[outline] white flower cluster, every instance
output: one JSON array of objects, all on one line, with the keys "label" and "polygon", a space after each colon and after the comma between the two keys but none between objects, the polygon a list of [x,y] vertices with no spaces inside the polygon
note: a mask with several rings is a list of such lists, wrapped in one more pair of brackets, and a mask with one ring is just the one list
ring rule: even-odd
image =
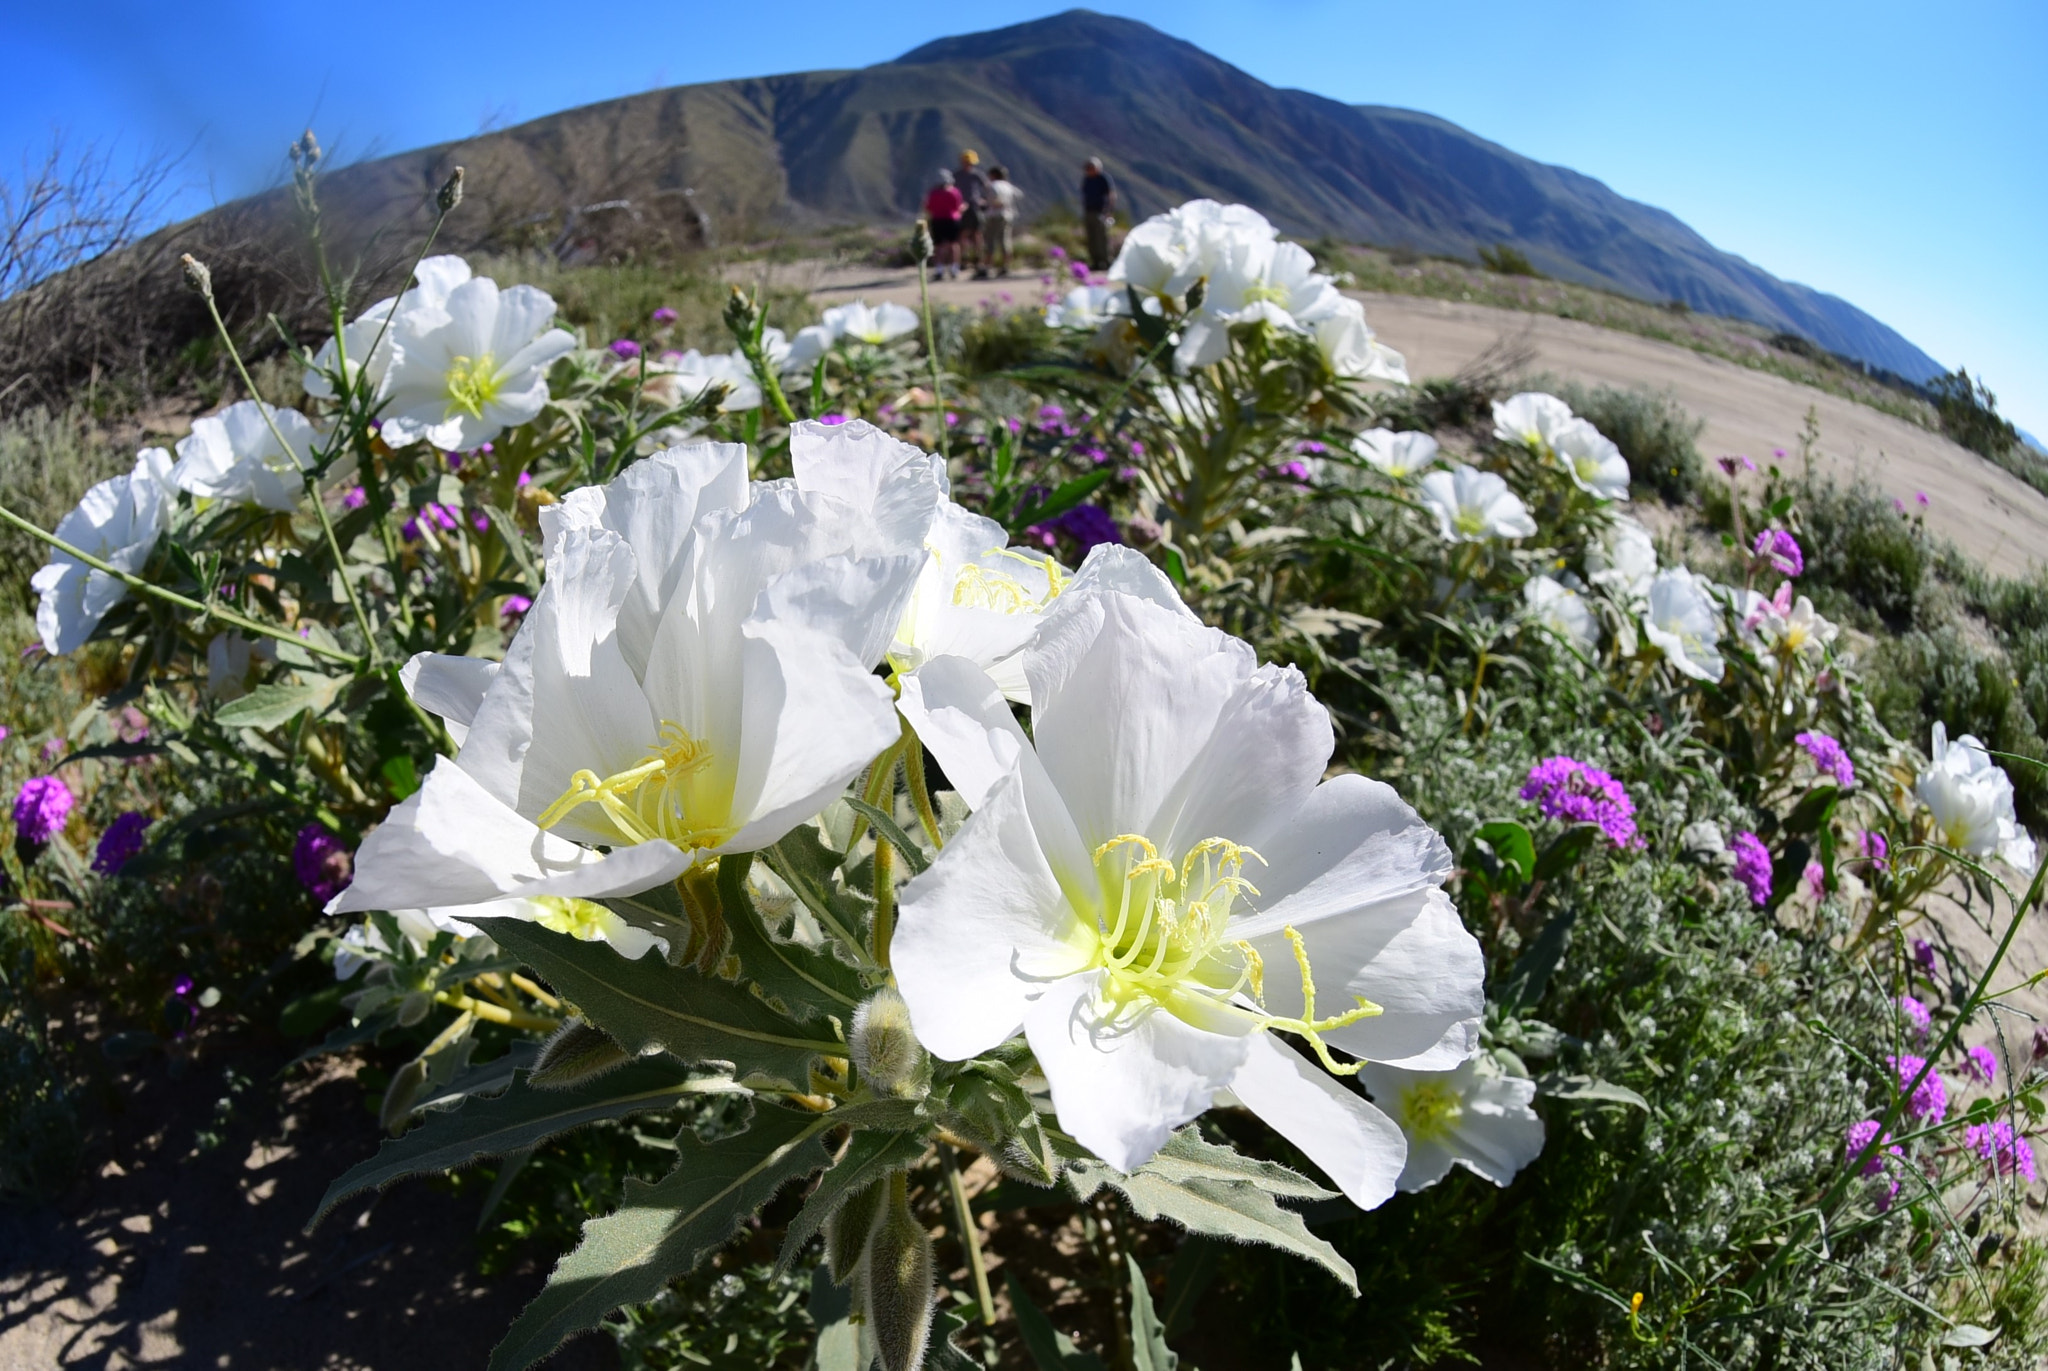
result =
[{"label": "white flower cluster", "polygon": [[1939,841],[1969,856],[1996,856],[2020,872],[2031,873],[2037,860],[2035,840],[2017,823],[2011,778],[1993,760],[1982,742],[1968,734],[1950,742],[1944,724],[1935,722],[1932,730],[1929,766],[1916,779],[1915,793],[1931,813]]},{"label": "white flower cluster", "polygon": [[[1126,1171],[1211,1103],[1236,1101],[1284,1132],[1361,1204],[1379,1204],[1402,1182],[1411,1154],[1400,1124],[1334,1077],[1340,1051],[1402,1071],[1452,1073],[1410,1123],[1414,1137],[1503,1179],[1528,1158],[1533,1114],[1456,1075],[1478,1049],[1482,955],[1441,887],[1454,865],[1447,847],[1389,787],[1352,774],[1324,780],[1334,745],[1330,719],[1294,669],[1259,664],[1248,645],[1199,623],[1151,564],[1122,546],[1097,547],[1078,573],[1007,547],[1002,527],[953,506],[942,462],[860,422],[792,430],[792,479],[750,483],[742,446],[672,448],[544,512],[546,583],[501,662],[426,655],[404,672],[416,702],[444,719],[461,746],[364,843],[334,912],[423,907],[471,925],[652,889],[722,854],[760,850],[823,812],[909,722],[972,812],[929,869],[902,888],[891,964],[918,1040],[940,1059],[969,1059],[1023,1035],[1063,1129]],[[1010,701],[1030,702],[1028,735]]]}]

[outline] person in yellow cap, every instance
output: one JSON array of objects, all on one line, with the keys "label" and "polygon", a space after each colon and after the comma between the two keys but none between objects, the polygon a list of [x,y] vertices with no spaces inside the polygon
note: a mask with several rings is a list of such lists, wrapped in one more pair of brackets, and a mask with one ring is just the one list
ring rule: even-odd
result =
[{"label": "person in yellow cap", "polygon": [[961,217],[960,262],[973,268],[975,279],[987,279],[988,271],[984,245],[984,225],[988,211],[989,183],[979,166],[980,158],[974,149],[963,149],[955,176],[955,183],[963,198],[964,208]]}]

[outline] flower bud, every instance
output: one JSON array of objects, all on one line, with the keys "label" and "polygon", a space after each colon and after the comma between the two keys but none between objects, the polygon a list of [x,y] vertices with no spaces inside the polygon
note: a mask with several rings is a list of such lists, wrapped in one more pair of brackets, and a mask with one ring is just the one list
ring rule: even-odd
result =
[{"label": "flower bud", "polygon": [[312,130],[307,129],[300,140],[293,144],[292,149],[293,160],[309,168],[317,164],[323,155]]},{"label": "flower bud", "polygon": [[836,1284],[844,1285],[857,1274],[876,1220],[888,1195],[888,1181],[881,1180],[848,1197],[828,1219],[824,1229],[825,1255],[829,1273]]},{"label": "flower bud", "polygon": [[436,199],[437,210],[442,214],[448,214],[462,202],[465,172],[463,167],[456,166],[437,192]]},{"label": "flower bud", "polygon": [[723,313],[723,321],[735,338],[745,343],[751,343],[759,313],[755,303],[738,285],[732,285]]},{"label": "flower bud", "polygon": [[415,1058],[395,1072],[385,1093],[380,1109],[380,1126],[393,1137],[402,1133],[416,1102],[429,1080],[429,1066],[423,1058]]},{"label": "flower bud", "polygon": [[212,298],[211,274],[209,268],[188,253],[181,256],[181,263],[185,279],[188,285],[198,293],[207,298]]},{"label": "flower bud", "polygon": [[528,1084],[538,1089],[551,1090],[567,1089],[615,1069],[630,1059],[627,1052],[602,1030],[579,1018],[571,1018],[555,1031],[543,1045],[528,1078]]},{"label": "flower bud", "polygon": [[1185,295],[1185,304],[1187,312],[1194,313],[1200,309],[1206,297],[1207,281],[1205,277],[1196,279],[1188,288]]},{"label": "flower bud", "polygon": [[933,257],[935,250],[928,222],[921,217],[915,223],[910,244],[910,252],[914,262],[921,264],[928,261]]},{"label": "flower bud", "polygon": [[899,1172],[888,1178],[888,1204],[870,1237],[866,1254],[865,1285],[867,1323],[876,1343],[877,1359],[883,1371],[917,1371],[924,1363],[933,1311],[934,1250],[928,1233],[910,1212],[907,1201],[907,1176]]},{"label": "flower bud", "polygon": [[926,1092],[930,1072],[929,1059],[913,1033],[907,1004],[894,988],[885,986],[855,1010],[849,1035],[851,1056],[863,1079],[879,1093],[914,1098]]}]

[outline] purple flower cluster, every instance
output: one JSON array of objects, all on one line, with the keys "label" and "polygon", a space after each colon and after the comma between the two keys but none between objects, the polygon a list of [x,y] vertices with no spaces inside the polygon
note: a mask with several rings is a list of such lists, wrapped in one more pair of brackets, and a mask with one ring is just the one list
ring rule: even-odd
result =
[{"label": "purple flower cluster", "polygon": [[640,344],[630,339],[624,338],[619,338],[612,341],[608,346],[610,351],[618,358],[622,360],[629,360],[639,357],[642,351]]},{"label": "purple flower cluster", "polygon": [[14,802],[13,816],[18,838],[28,844],[40,847],[61,831],[75,803],[75,797],[63,780],[54,776],[32,777],[24,783]]},{"label": "purple flower cluster", "polygon": [[655,308],[651,316],[653,322],[658,325],[670,325],[676,323],[679,317],[676,310],[666,306]]},{"label": "purple flower cluster", "polygon": [[1937,951],[1929,940],[1917,937],[1912,944],[1911,950],[1913,958],[1927,973],[1933,973],[1937,965]]},{"label": "purple flower cluster", "polygon": [[1754,904],[1760,907],[1768,904],[1773,884],[1771,855],[1761,840],[1754,832],[1739,832],[1731,839],[1730,848],[1736,857],[1734,875],[1748,890]]},{"label": "purple flower cluster", "polygon": [[292,858],[294,874],[320,904],[324,905],[351,882],[353,873],[353,857],[334,834],[317,822],[304,825],[296,836]]},{"label": "purple flower cluster", "polygon": [[1967,1049],[1963,1069],[1966,1076],[1982,1084],[1990,1084],[1996,1079],[1998,1072],[1997,1056],[1989,1046],[1980,1044]]},{"label": "purple flower cluster", "polygon": [[1842,790],[1852,789],[1856,783],[1856,773],[1852,762],[1841,743],[1829,735],[1812,731],[1803,731],[1795,735],[1794,741],[1809,753],[1818,769],[1831,776]]},{"label": "purple flower cluster", "polygon": [[[1929,1070],[1912,1093],[1907,1103],[1906,1112],[1909,1118],[1929,1124],[1938,1124],[1947,1116],[1948,1100],[1945,1083],[1938,1072]],[[1887,1056],[1886,1060],[1898,1077],[1897,1089],[1905,1091],[1926,1066],[1926,1059],[1913,1055]]]},{"label": "purple flower cluster", "polygon": [[2020,1174],[2029,1184],[2037,1179],[2036,1160],[2031,1146],[2024,1138],[2017,1135],[2009,1122],[1998,1121],[1993,1123],[1970,1125],[1965,1130],[1965,1143],[1990,1164],[1994,1174],[2004,1175]]},{"label": "purple flower cluster", "polygon": [[343,496],[343,504],[345,508],[352,510],[362,508],[367,502],[367,493],[364,487],[359,485],[350,488]]},{"label": "purple flower cluster", "polygon": [[[1859,836],[1858,843],[1861,856],[1872,864],[1877,871],[1888,870],[1888,841],[1883,834],[1873,831],[1865,831]],[[1926,962],[1932,970],[1932,947],[1923,940],[1916,940],[1915,953],[1917,958],[1919,947],[1926,946],[1930,952]]]},{"label": "purple flower cluster", "polygon": [[1785,529],[1766,529],[1759,532],[1753,544],[1752,553],[1756,560],[1771,567],[1786,577],[1798,577],[1804,570],[1803,552],[1793,534]]},{"label": "purple flower cluster", "polygon": [[1931,1031],[1931,1012],[1923,1002],[1909,994],[1897,996],[1896,1004],[1909,1022],[1916,1037],[1925,1038]]},{"label": "purple flower cluster", "polygon": [[451,506],[431,502],[422,507],[418,515],[405,521],[401,526],[400,532],[406,541],[419,541],[421,534],[422,520],[445,531],[452,531],[459,527],[459,512]]},{"label": "purple flower cluster", "polygon": [[1745,455],[1724,455],[1717,460],[1723,470],[1731,479],[1743,472],[1755,472],[1757,467],[1753,460]]},{"label": "purple flower cluster", "polygon": [[531,609],[532,601],[530,597],[518,593],[506,597],[501,609],[501,618],[508,622],[521,618]]},{"label": "purple flower cluster", "polygon": [[[1844,1159],[1845,1164],[1852,1162],[1877,1138],[1881,1145],[1865,1162],[1860,1171],[1864,1177],[1876,1176],[1885,1168],[1886,1155],[1903,1158],[1903,1148],[1891,1142],[1888,1132],[1879,1140],[1880,1126],[1877,1120],[1871,1119],[1852,1124],[1846,1132]],[[1899,1195],[1901,1181],[1895,1176],[1885,1180],[1883,1193],[1876,1198],[1876,1206],[1880,1213],[1888,1211]]]},{"label": "purple flower cluster", "polygon": [[145,832],[154,820],[138,812],[130,811],[118,815],[100,835],[91,868],[101,874],[111,876],[117,874],[142,851]]},{"label": "purple flower cluster", "polygon": [[1112,517],[1104,510],[1092,504],[1080,504],[1045,523],[1032,526],[1029,532],[1038,534],[1048,548],[1054,546],[1054,533],[1062,533],[1074,540],[1084,555],[1098,545],[1122,543],[1122,533]]},{"label": "purple flower cluster", "polygon": [[1597,825],[1614,846],[1622,848],[1642,845],[1635,822],[1635,806],[1621,783],[1604,770],[1584,764],[1568,756],[1561,755],[1542,760],[1532,767],[1519,794],[1522,800],[1536,802],[1542,815],[1572,823],[1589,823]]}]

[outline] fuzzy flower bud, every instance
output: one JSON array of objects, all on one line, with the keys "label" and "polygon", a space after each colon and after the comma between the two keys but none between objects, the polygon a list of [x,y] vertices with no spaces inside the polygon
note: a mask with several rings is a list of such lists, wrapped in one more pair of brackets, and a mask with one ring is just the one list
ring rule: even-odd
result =
[{"label": "fuzzy flower bud", "polygon": [[921,217],[915,223],[910,242],[910,252],[914,262],[921,264],[930,260],[934,254],[935,249],[928,222]]},{"label": "fuzzy flower bud", "polygon": [[429,1064],[422,1058],[415,1058],[394,1073],[380,1106],[380,1124],[386,1133],[395,1137],[403,1132],[415,1105],[430,1079]]},{"label": "fuzzy flower bud", "polygon": [[850,1196],[827,1220],[824,1231],[826,1259],[829,1273],[836,1284],[845,1285],[855,1277],[863,1260],[868,1242],[888,1195],[888,1182],[883,1179]]},{"label": "fuzzy flower bud", "polygon": [[735,338],[745,342],[753,338],[758,312],[755,302],[739,286],[733,285],[723,312],[723,321]]},{"label": "fuzzy flower bud", "polygon": [[528,1078],[528,1084],[538,1089],[557,1090],[570,1088],[614,1070],[628,1061],[628,1054],[604,1031],[581,1019],[569,1019],[543,1044]]},{"label": "fuzzy flower bud", "polygon": [[907,1207],[907,1176],[899,1172],[888,1179],[888,1204],[869,1239],[866,1257],[866,1314],[882,1371],[915,1371],[924,1364],[932,1317],[934,1261],[931,1238]]},{"label": "fuzzy flower bud", "polygon": [[437,210],[444,215],[450,212],[462,202],[465,172],[463,167],[457,165],[438,190],[436,196]]},{"label": "fuzzy flower bud", "polygon": [[929,1058],[915,1037],[907,1005],[897,990],[885,986],[855,1010],[850,1035],[850,1053],[863,1078],[878,1092],[909,1098],[922,1094],[929,1078]]},{"label": "fuzzy flower bud", "polygon": [[202,296],[211,299],[212,291],[210,268],[188,253],[182,255],[180,260],[185,280],[189,286]]}]

